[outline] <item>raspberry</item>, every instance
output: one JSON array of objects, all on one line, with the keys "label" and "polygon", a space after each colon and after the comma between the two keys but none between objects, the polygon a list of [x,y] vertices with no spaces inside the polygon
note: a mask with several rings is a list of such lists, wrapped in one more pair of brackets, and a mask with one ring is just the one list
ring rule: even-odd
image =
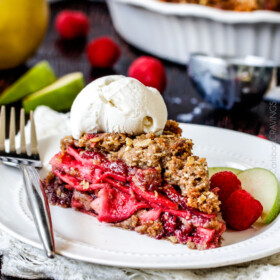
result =
[{"label": "raspberry", "polygon": [[113,66],[117,61],[119,59],[120,55],[121,54],[120,49],[116,42],[109,37],[100,37],[91,41],[89,44],[87,48],[87,53],[90,64],[94,67],[105,68],[109,68]]},{"label": "raspberry", "polygon": [[223,209],[222,215],[224,219],[230,227],[236,230],[244,230],[250,227],[262,214],[263,208],[260,202],[252,197],[249,193],[244,190],[238,190],[233,192],[224,204]]},{"label": "raspberry", "polygon": [[167,233],[173,233],[176,229],[178,226],[178,224],[177,217],[167,212],[165,212],[162,216],[162,218],[161,218],[164,223],[164,228]]},{"label": "raspberry", "polygon": [[268,140],[266,139],[268,138],[263,135],[260,134],[256,136],[258,136],[258,137],[263,139]]},{"label": "raspberry", "polygon": [[84,12],[69,10],[64,10],[58,14],[55,20],[55,27],[58,32],[62,38],[67,39],[72,39],[78,37],[86,36],[88,32],[89,28],[89,20],[86,14],[82,13]]},{"label": "raspberry", "polygon": [[221,202],[223,208],[223,204],[233,192],[239,189],[241,189],[241,183],[235,174],[229,171],[224,171],[216,173],[211,177],[210,182],[210,188],[211,190],[217,188],[219,189],[217,193]]},{"label": "raspberry", "polygon": [[128,76],[137,79],[141,82],[146,86],[152,87],[156,88],[159,92],[163,93],[164,89],[165,89],[167,80],[166,79],[166,75],[164,67],[160,60],[159,60],[155,58],[146,56],[142,56],[135,60],[130,66],[128,70]]}]

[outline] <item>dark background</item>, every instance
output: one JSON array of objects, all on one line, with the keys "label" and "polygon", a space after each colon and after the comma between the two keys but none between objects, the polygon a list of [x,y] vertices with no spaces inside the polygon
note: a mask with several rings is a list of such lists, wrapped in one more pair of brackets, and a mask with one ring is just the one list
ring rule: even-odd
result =
[{"label": "dark background", "polygon": [[[127,75],[127,70],[132,61],[145,53],[131,46],[122,39],[116,32],[113,27],[106,5],[103,1],[65,1],[50,4],[51,16],[48,30],[45,38],[40,48],[32,59],[29,60],[28,64],[11,70],[0,71],[0,92],[6,87],[14,81],[31,66],[41,60],[47,60],[54,69],[58,77],[71,72],[79,71],[83,72],[87,83],[101,76],[112,74],[118,74]],[[163,96],[166,102],[169,114],[169,118],[184,122],[188,122],[226,128],[244,132],[255,135],[261,134],[269,138],[269,133],[271,122],[269,118],[271,114],[269,106],[269,102],[264,102],[252,109],[247,111],[228,111],[218,110],[207,104],[199,97],[191,86],[186,73],[186,67],[166,61],[162,60],[164,64],[167,74],[168,84]],[[85,49],[88,42],[94,38],[105,35],[110,36],[114,38],[121,48],[122,54],[120,59],[113,69],[102,70],[98,69],[92,69],[87,60]],[[86,13],[89,17],[91,22],[91,26],[88,38],[66,41],[60,39],[54,28],[54,19],[58,12],[66,8],[80,10]],[[277,108],[277,118],[278,122],[276,130],[277,132],[276,142],[280,144],[280,106],[278,103]],[[9,280],[16,278],[6,277],[2,275],[0,279]],[[13,105],[20,109],[20,102]]]}]

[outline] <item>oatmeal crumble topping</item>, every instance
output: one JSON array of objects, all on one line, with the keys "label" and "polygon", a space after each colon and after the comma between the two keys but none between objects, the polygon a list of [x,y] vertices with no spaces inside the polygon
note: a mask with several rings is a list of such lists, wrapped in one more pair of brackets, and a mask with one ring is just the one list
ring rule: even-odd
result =
[{"label": "oatmeal crumble topping", "polygon": [[[188,206],[199,210],[202,212],[210,214],[218,212],[220,203],[216,194],[210,191],[208,175],[208,170],[206,160],[193,155],[192,150],[193,144],[191,140],[181,137],[182,130],[179,127],[177,122],[169,120],[166,124],[163,134],[157,137],[154,133],[143,134],[138,136],[134,136],[122,133],[112,133],[84,134],[78,141],[69,136],[62,138],[61,147],[64,152],[68,146],[73,146],[83,148],[87,151],[98,151],[103,153],[111,160],[122,160],[128,167],[139,167],[143,169],[148,169],[152,168],[159,174],[147,172],[146,176],[154,176],[156,181],[162,176],[167,183],[178,186],[181,190],[182,195],[186,197]],[[85,183],[84,188],[88,187]],[[137,187],[137,181],[135,183]]]},{"label": "oatmeal crumble topping", "polygon": [[164,2],[181,3],[186,3],[197,4],[205,6],[213,7],[225,10],[241,11],[244,12],[244,11],[251,12],[251,11],[264,9],[279,10],[279,2],[276,0],[259,0],[261,1],[255,0],[228,0],[224,1],[220,0],[159,0]]}]

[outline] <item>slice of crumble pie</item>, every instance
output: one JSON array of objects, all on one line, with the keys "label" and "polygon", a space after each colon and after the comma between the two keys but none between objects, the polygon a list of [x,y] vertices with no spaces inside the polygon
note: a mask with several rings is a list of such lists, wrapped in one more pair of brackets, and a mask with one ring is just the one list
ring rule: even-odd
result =
[{"label": "slice of crumble pie", "polygon": [[166,239],[176,243],[186,244],[189,248],[198,249],[215,248],[221,246],[221,236],[226,227],[217,217],[220,202],[215,191],[210,191],[207,164],[204,158],[200,158],[192,154],[192,141],[181,137],[181,130],[175,121],[168,121],[162,135],[158,136],[152,133],[135,136],[122,133],[106,133],[84,134],[78,141],[71,137],[65,137],[61,142],[61,151],[51,159],[52,171],[44,181],[44,187],[50,203],[72,208],[96,217],[101,222],[110,223],[115,226],[135,231],[159,239]]}]

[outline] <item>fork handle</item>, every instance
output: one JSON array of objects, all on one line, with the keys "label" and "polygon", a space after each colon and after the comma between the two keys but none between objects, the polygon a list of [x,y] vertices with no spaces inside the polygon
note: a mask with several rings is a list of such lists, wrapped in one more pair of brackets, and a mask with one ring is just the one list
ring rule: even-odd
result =
[{"label": "fork handle", "polygon": [[52,224],[49,207],[45,193],[38,173],[36,169],[32,166],[21,165],[20,167],[22,171],[23,175],[25,188],[27,195],[29,204],[34,220],[36,227],[42,242],[46,253],[49,258],[53,258],[55,255],[55,249],[53,233]]}]

